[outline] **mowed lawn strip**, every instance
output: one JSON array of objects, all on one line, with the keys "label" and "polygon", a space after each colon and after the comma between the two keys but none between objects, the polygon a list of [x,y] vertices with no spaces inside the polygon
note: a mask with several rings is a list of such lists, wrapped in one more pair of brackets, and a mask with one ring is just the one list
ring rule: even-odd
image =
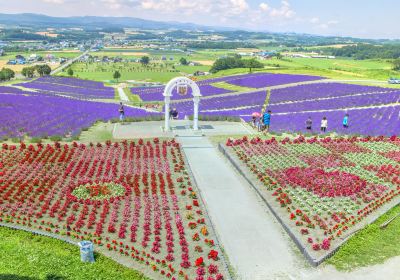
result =
[{"label": "mowed lawn strip", "polygon": [[400,213],[400,206],[397,206],[378,219],[378,220],[358,233],[342,246],[339,250],[327,263],[334,265],[339,270],[351,270],[359,267],[363,267],[372,265],[382,263],[392,257],[399,256],[400,254],[400,217],[398,217],[393,221],[384,229],[380,229],[380,225],[384,223]]},{"label": "mowed lawn strip", "polygon": [[92,264],[82,263],[80,259],[79,247],[68,244],[61,241],[46,237],[35,235],[27,232],[8,229],[0,226],[0,279],[6,279],[7,275],[13,275],[16,277],[29,277],[33,279],[83,279],[87,280],[96,279],[126,279],[135,280],[148,279],[138,272],[123,266],[99,254],[95,254],[96,262]]}]

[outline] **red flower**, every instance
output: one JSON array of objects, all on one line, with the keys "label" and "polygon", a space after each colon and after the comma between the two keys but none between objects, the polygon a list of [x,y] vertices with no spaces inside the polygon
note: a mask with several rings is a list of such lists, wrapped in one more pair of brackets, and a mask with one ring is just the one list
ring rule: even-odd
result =
[{"label": "red flower", "polygon": [[204,265],[204,261],[202,257],[200,257],[196,259],[195,264],[196,267],[199,267]]}]

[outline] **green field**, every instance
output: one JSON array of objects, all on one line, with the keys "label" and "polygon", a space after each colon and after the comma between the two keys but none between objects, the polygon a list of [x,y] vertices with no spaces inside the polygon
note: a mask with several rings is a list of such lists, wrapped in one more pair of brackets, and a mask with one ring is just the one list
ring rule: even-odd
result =
[{"label": "green field", "polygon": [[142,274],[118,264],[111,260],[99,254],[96,254],[96,262],[92,264],[82,263],[80,260],[79,248],[61,241],[21,231],[17,231],[1,227],[0,228],[0,279],[41,279],[48,280],[52,279],[65,280],[86,279],[84,280],[115,279],[128,279],[132,280],[147,279]]},{"label": "green field", "polygon": [[[75,63],[72,67],[74,73],[74,77],[104,82],[113,80],[113,74],[117,69],[121,74],[119,81],[136,81],[159,82],[166,82],[175,77],[188,74],[192,74],[196,71],[209,71],[209,66],[174,66],[173,63],[150,63],[147,67],[143,67],[140,63],[131,62],[111,63],[102,63]],[[67,72],[63,71],[59,75],[67,76]]]},{"label": "green field", "polygon": [[392,66],[389,61],[381,60],[362,60],[340,59],[325,59],[303,58],[285,58],[279,60],[275,58],[273,59],[261,61],[273,72],[279,73],[306,74],[318,75],[336,79],[369,79],[386,81],[393,76],[399,76],[400,73],[395,71],[391,70]]},{"label": "green field", "polygon": [[326,262],[333,265],[340,270],[351,270],[358,267],[363,267],[372,265],[382,263],[392,257],[399,256],[400,254],[400,217],[397,218],[384,229],[380,229],[380,225],[396,215],[400,214],[400,206],[397,206],[386,214],[380,217],[377,221],[358,233],[342,246],[338,252],[330,259]]}]

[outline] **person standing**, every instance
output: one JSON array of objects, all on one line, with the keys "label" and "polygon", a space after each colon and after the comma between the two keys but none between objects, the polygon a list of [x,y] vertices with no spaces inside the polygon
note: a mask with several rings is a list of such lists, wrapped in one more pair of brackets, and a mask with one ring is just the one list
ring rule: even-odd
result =
[{"label": "person standing", "polygon": [[267,114],[266,112],[263,116],[263,123],[265,128],[267,132],[269,132],[271,117],[271,113],[273,113],[269,110],[268,109]]},{"label": "person standing", "polygon": [[344,128],[348,128],[349,126],[348,120],[349,114],[345,114],[345,116],[343,120],[343,126]]},{"label": "person standing", "polygon": [[312,129],[312,121],[311,117],[307,117],[309,118],[307,119],[305,125],[306,123],[306,127],[307,131],[311,131]]},{"label": "person standing", "polygon": [[321,121],[321,130],[322,132],[326,132],[328,125],[328,121],[326,117],[323,117]]},{"label": "person standing", "polygon": [[125,117],[125,113],[123,104],[124,103],[120,102],[119,112],[120,116],[120,120],[121,122],[124,121]]}]

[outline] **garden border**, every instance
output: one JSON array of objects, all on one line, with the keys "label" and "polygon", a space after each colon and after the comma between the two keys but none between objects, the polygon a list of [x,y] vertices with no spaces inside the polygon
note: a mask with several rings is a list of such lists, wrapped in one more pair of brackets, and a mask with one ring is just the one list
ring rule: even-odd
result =
[{"label": "garden border", "polygon": [[228,262],[225,257],[224,251],[222,249],[220,239],[218,236],[217,232],[208,212],[207,204],[206,203],[202,194],[201,190],[198,186],[198,184],[194,176],[192,169],[190,165],[185,151],[181,144],[180,143],[180,148],[185,161],[185,166],[187,166],[188,176],[190,177],[192,184],[193,187],[196,188],[197,192],[204,207],[205,216],[206,220],[206,224],[209,224],[212,229],[214,235],[216,240],[216,245],[221,253],[221,258],[224,265],[225,274],[229,280],[233,279],[237,279],[236,278],[231,272]]},{"label": "garden border", "polygon": [[[326,255],[319,258],[314,258],[311,254],[309,250],[303,246],[301,242],[290,228],[281,218],[275,210],[265,198],[260,191],[248,174],[243,171],[238,162],[234,159],[230,153],[222,143],[218,143],[218,149],[223,155],[239,173],[254,189],[267,206],[273,215],[285,230],[294,242],[300,251],[305,257],[312,266],[317,267],[326,260],[334,255],[350,238],[359,231],[366,227],[356,229],[345,237],[343,239],[336,247],[330,250]],[[400,202],[396,202],[394,203],[388,203],[385,208],[388,208],[383,212],[385,213],[396,206],[400,205]],[[377,220],[381,215],[377,216],[367,222],[367,225],[371,224]]]}]

